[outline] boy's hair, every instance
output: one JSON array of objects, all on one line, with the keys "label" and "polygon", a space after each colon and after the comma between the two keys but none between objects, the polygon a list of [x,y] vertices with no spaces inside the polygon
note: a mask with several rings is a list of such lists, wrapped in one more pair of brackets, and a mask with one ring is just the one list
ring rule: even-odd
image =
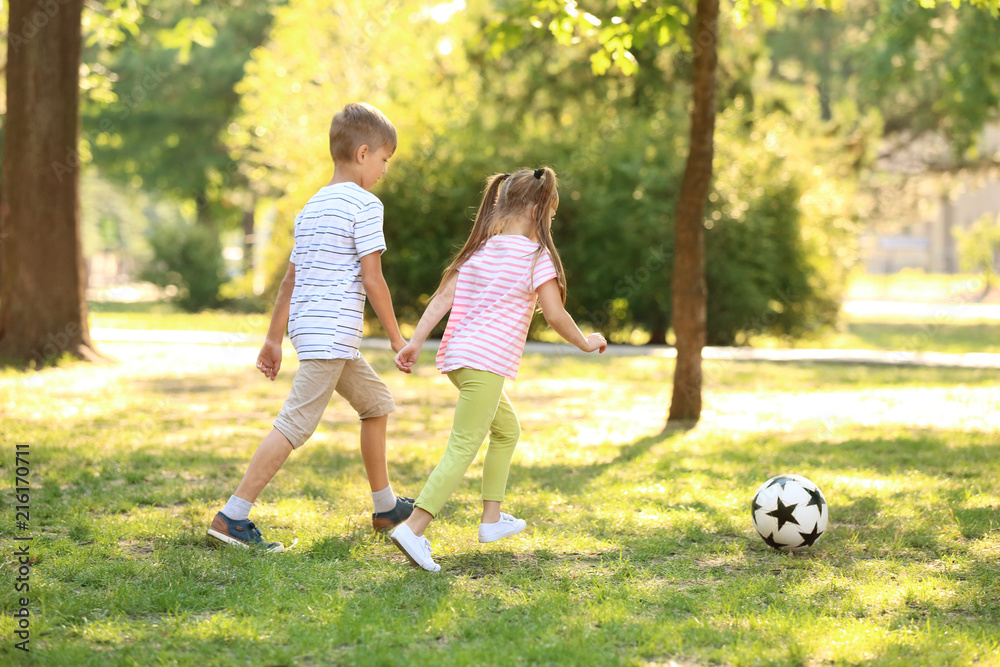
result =
[{"label": "boy's hair", "polygon": [[397,144],[397,137],[395,128],[389,119],[378,109],[366,103],[350,103],[334,116],[330,127],[329,138],[331,156],[335,162],[347,162],[353,160],[356,149],[362,145],[368,145],[371,150],[377,150],[384,146],[390,146],[394,152]]},{"label": "boy's hair", "polygon": [[[552,169],[544,167],[536,170],[523,169],[511,174],[498,174],[490,177],[469,238],[443,274],[441,285],[448,281],[465,261],[490,238],[501,233],[509,222],[524,215],[531,216],[535,239],[549,254],[557,273],[557,281],[564,304],[566,299],[566,280],[560,257],[552,239],[550,209],[558,208],[559,200],[556,175]],[[533,272],[541,248],[532,263],[531,269]]]}]

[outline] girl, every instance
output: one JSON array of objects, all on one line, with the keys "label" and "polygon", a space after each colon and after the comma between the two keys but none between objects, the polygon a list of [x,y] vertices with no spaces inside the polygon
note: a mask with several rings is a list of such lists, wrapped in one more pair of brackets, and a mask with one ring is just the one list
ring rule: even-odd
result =
[{"label": "girl", "polygon": [[407,522],[399,524],[389,537],[412,563],[434,573],[441,570],[423,533],[460,482],[485,439],[490,436],[483,472],[482,490],[483,508],[478,533],[479,542],[491,542],[519,533],[526,527],[525,521],[501,512],[511,458],[520,433],[517,416],[503,389],[505,378],[515,379],[537,298],[547,323],[566,340],[586,352],[606,350],[607,342],[599,332],[585,337],[565,309],[566,290],[563,267],[551,237],[551,223],[559,203],[555,172],[547,168],[491,176],[469,238],[449,267],[407,345],[394,357],[398,369],[410,374],[428,334],[450,309],[450,317],[437,354],[437,366],[460,391],[453,426],[444,456],[427,481]]}]

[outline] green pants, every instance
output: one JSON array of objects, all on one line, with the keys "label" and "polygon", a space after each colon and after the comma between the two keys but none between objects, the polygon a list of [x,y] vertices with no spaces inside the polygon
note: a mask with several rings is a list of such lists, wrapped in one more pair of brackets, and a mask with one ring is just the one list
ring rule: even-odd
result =
[{"label": "green pants", "polygon": [[447,374],[460,392],[451,433],[444,456],[428,479],[415,504],[436,517],[460,483],[488,434],[489,444],[484,463],[482,481],[482,499],[490,501],[503,501],[512,456],[520,434],[520,427],[517,416],[503,389],[504,378],[491,372],[469,369],[458,369]]}]

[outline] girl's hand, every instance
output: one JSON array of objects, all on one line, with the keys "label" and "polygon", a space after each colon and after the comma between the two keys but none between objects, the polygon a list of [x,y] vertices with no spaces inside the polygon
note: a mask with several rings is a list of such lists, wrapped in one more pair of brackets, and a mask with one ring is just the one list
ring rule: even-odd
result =
[{"label": "girl's hand", "polygon": [[398,370],[408,374],[412,372],[412,368],[418,360],[420,352],[420,346],[411,342],[404,346],[398,353],[394,359],[394,362]]},{"label": "girl's hand", "polygon": [[587,336],[586,341],[586,347],[583,351],[590,352],[597,351],[602,354],[607,349],[607,342],[604,336],[598,332]]}]

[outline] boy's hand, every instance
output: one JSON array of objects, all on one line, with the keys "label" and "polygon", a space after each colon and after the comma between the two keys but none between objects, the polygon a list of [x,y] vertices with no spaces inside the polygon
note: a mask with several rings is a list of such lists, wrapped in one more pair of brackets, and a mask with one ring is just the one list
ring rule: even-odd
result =
[{"label": "boy's hand", "polygon": [[407,341],[401,337],[397,340],[390,340],[390,344],[393,351],[397,353],[403,349],[407,345]]},{"label": "boy's hand", "polygon": [[269,380],[274,381],[277,375],[281,365],[282,355],[281,344],[266,339],[257,357],[256,366]]},{"label": "boy's hand", "polygon": [[418,360],[420,352],[420,346],[411,342],[406,345],[399,351],[394,360],[396,367],[401,371],[408,374],[412,372],[412,368]]},{"label": "boy's hand", "polygon": [[602,354],[607,349],[607,342],[604,336],[598,332],[590,335],[586,338],[586,349],[583,351],[590,352],[597,351]]}]

